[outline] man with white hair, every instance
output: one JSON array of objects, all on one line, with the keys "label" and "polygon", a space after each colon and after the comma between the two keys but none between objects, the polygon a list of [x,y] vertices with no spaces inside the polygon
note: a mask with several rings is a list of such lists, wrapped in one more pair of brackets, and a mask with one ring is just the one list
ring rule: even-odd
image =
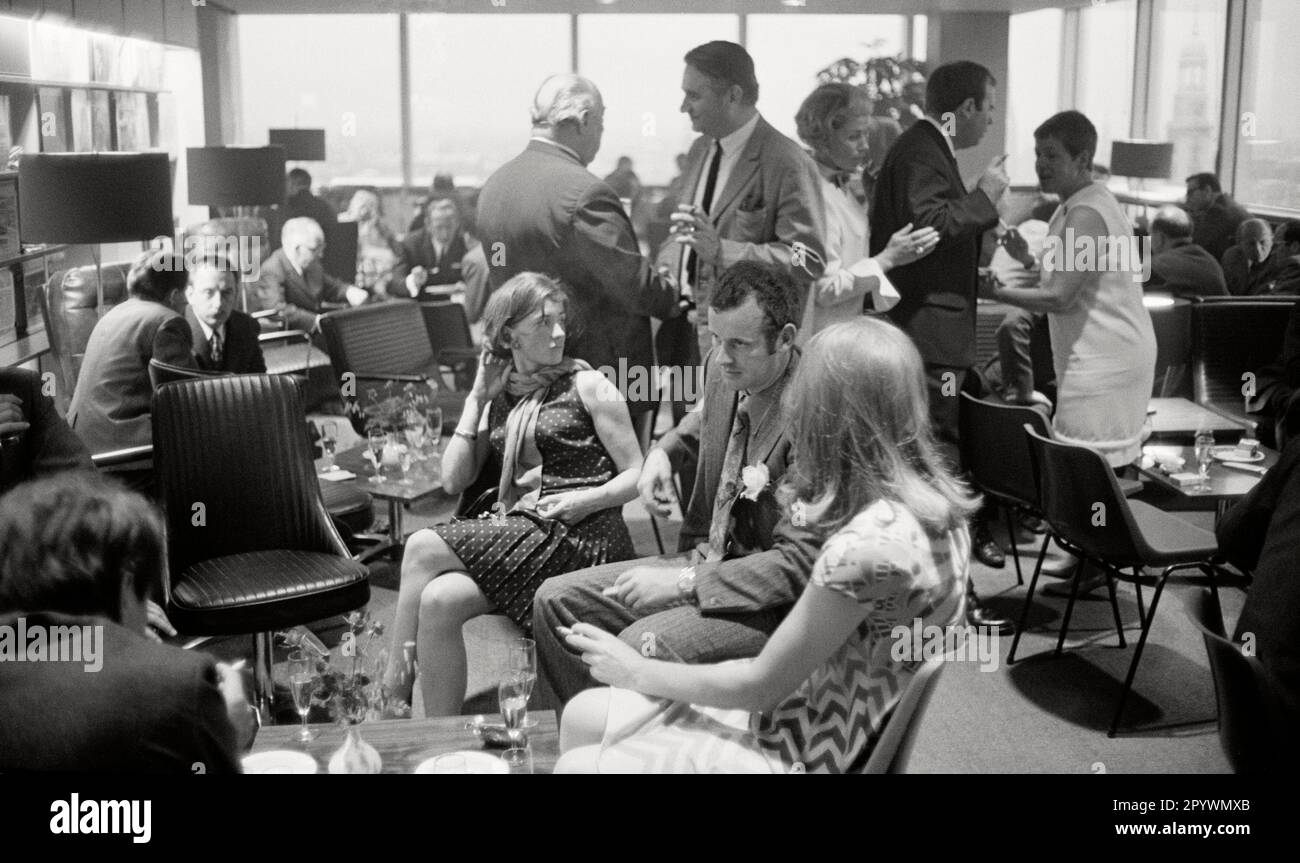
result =
[{"label": "man with white hair", "polygon": [[279,311],[289,328],[310,333],[319,333],[319,317],[333,308],[362,305],[370,296],[365,290],[342,282],[325,272],[321,263],[325,246],[324,230],[311,218],[299,217],[286,221],[281,232],[281,246],[261,266],[261,275],[256,285],[258,310],[274,309]]},{"label": "man with white hair", "polygon": [[[575,74],[548,77],[536,94],[532,111],[532,136],[524,152],[497,170],[486,182],[479,197],[477,223],[494,289],[522,270],[545,273],[561,281],[572,297],[565,353],[595,366],[651,368],[653,359],[650,317],[666,318],[677,312],[677,289],[671,278],[658,274],[640,254],[635,231],[614,190],[587,169],[601,145],[605,107],[595,84]],[[655,405],[649,393],[625,393],[634,418]]]}]

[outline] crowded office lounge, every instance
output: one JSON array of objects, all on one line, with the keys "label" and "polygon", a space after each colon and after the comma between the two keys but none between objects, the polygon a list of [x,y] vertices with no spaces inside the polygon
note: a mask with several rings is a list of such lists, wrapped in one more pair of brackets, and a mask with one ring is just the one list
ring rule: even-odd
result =
[{"label": "crowded office lounge", "polygon": [[379,4],[285,0],[0,0],[0,773],[635,773],[1210,774],[1283,772],[1300,764],[1300,379],[1300,76],[1289,52],[1300,26],[1287,0],[401,0]]}]

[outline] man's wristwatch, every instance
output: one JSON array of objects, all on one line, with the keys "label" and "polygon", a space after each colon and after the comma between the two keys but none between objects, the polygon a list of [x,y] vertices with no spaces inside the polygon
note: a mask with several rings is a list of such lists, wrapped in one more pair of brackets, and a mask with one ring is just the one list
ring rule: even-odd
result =
[{"label": "man's wristwatch", "polygon": [[695,584],[696,578],[694,566],[686,566],[679,573],[676,580],[676,587],[682,599],[693,604],[698,600]]}]

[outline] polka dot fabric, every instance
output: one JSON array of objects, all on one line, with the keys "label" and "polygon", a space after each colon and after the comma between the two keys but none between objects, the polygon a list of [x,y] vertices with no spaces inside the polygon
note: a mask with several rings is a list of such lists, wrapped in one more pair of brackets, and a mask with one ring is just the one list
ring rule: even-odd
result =
[{"label": "polka dot fabric", "polygon": [[[531,629],[533,595],[543,581],[553,576],[600,564],[636,557],[620,507],[599,511],[573,527],[524,511],[494,521],[491,517],[460,519],[433,528],[463,561],[471,577],[497,609],[526,631]],[[600,442],[592,420],[576,390],[574,374],[553,382],[537,417],[535,443],[542,457],[541,495],[600,486],[617,475],[616,465]],[[499,457],[504,447],[504,422],[515,400],[504,394],[493,401],[490,411],[491,442]]]}]

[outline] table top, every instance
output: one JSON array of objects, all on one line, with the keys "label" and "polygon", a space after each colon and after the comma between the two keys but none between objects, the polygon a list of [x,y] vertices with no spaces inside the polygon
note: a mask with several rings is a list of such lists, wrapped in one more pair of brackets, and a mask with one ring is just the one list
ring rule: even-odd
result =
[{"label": "table top", "polygon": [[[435,756],[460,751],[480,751],[496,755],[503,750],[486,748],[466,726],[473,717],[456,716],[428,719],[401,719],[366,722],[361,727],[361,737],[378,751],[382,759],[382,774],[411,774],[420,763]],[[304,745],[293,739],[300,725],[265,726],[258,734],[251,753],[279,750],[305,751],[316,760],[319,772],[328,772],[328,760],[343,744],[346,734],[342,726],[334,724],[314,724],[310,726],[319,736]],[[558,728],[554,711],[529,711],[529,718],[537,720],[537,726],[529,731],[529,743],[533,754],[534,774],[551,774],[559,754]]]},{"label": "table top", "polygon": [[1155,413],[1150,415],[1153,435],[1193,435],[1202,428],[1215,432],[1235,432],[1245,436],[1246,428],[1239,423],[1185,398],[1151,398],[1149,402],[1150,407],[1155,409]]},{"label": "table top", "polygon": [[[1140,468],[1141,472],[1161,486],[1185,497],[1215,501],[1237,499],[1244,496],[1256,486],[1262,477],[1254,473],[1227,467],[1216,459],[1209,468],[1209,489],[1203,492],[1194,486],[1182,487],[1171,481],[1158,467]],[[1143,449],[1155,449],[1168,454],[1175,454],[1184,459],[1183,472],[1196,472],[1195,452],[1192,446],[1169,446],[1157,445]],[[1269,469],[1278,462],[1279,452],[1261,447],[1264,459],[1253,465]]]},{"label": "table top", "polygon": [[[350,449],[336,453],[335,464],[357,475],[355,479],[341,481],[355,484],[358,488],[380,499],[411,503],[417,502],[438,493],[442,489],[440,475],[441,469],[440,456],[413,465],[407,474],[412,484],[403,485],[397,480],[401,470],[390,465],[384,468],[384,482],[376,483],[369,481],[375,472],[371,462],[365,455],[368,445],[364,441]],[[317,463],[318,471],[326,462],[321,458]]]}]

